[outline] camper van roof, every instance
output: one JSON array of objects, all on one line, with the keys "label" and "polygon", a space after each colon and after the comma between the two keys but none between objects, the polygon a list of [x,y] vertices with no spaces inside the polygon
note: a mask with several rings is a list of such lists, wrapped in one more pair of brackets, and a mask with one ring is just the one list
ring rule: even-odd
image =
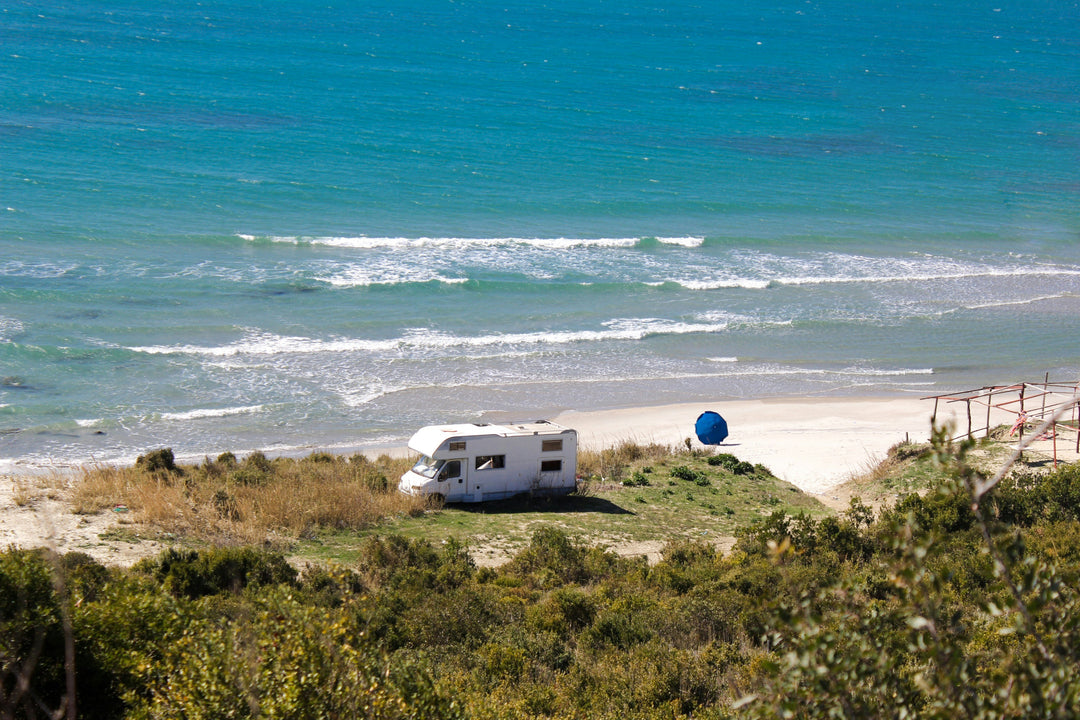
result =
[{"label": "camper van roof", "polygon": [[499,436],[504,437],[534,435],[555,435],[573,431],[560,425],[544,420],[532,422],[499,425],[491,424],[455,424],[426,426],[417,431],[408,442],[409,448],[430,456],[448,439],[452,438],[486,436]]}]

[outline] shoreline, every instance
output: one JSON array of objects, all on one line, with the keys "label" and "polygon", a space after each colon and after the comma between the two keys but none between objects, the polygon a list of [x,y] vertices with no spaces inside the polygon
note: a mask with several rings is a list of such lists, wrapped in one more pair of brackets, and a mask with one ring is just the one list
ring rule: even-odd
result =
[{"label": "shoreline", "polygon": [[[578,431],[580,447],[593,450],[627,441],[682,446],[689,437],[694,448],[703,447],[694,434],[694,421],[705,410],[717,411],[728,423],[729,437],[715,449],[767,467],[776,475],[809,493],[819,494],[880,462],[891,446],[906,439],[921,443],[929,438],[933,402],[908,395],[844,396],[785,396],[756,399],[724,399],[591,410],[561,410],[545,418]],[[289,447],[283,451],[268,447],[262,450],[269,456],[301,457],[314,452],[398,456],[410,453],[405,445],[410,431],[399,444],[366,445],[345,443]],[[71,475],[96,462],[89,458],[85,464],[24,465],[11,463],[0,471],[0,477],[14,478],[47,475]],[[519,421],[497,411],[479,418],[478,422],[502,423]],[[177,453],[178,462],[201,462],[204,453]],[[944,410],[938,420],[960,419]],[[251,450],[233,449],[240,456]]]}]

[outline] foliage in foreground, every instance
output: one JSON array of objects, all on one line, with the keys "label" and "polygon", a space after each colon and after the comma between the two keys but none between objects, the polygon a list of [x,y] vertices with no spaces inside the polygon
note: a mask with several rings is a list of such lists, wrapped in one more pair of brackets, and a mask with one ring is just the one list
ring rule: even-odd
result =
[{"label": "foliage in foreground", "polygon": [[741,717],[955,718],[1070,717],[1080,705],[1080,518],[1080,466],[1065,467],[1041,480],[1021,476],[992,488],[964,462],[965,447],[951,448],[939,437],[940,485],[924,496],[909,495],[876,517],[859,502],[839,516],[819,520],[777,512],[743,531],[734,551],[724,557],[707,543],[670,542],[656,566],[577,543],[556,528],[542,528],[512,561],[499,569],[476,569],[463,546],[386,536],[370,536],[356,565],[295,571],[277,554],[246,548],[167,553],[127,570],[106,569],[84,556],[11,549],[0,555],[0,709],[22,718],[64,709],[69,677],[75,680],[79,718],[225,717],[716,718]]}]

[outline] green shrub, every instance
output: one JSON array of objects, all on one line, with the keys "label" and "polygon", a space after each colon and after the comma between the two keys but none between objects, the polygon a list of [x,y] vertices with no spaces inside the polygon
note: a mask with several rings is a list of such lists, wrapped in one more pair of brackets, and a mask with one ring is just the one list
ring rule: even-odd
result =
[{"label": "green shrub", "polygon": [[242,463],[242,467],[259,471],[263,473],[269,473],[272,468],[272,462],[262,451],[254,451],[246,457]]},{"label": "green shrub", "polygon": [[993,509],[998,519],[1003,522],[1029,527],[1043,521],[1051,523],[1072,520],[1080,520],[1080,463],[1069,464],[1047,474],[1017,473],[1003,480],[990,496],[988,503]]},{"label": "green shrub", "polygon": [[883,517],[890,522],[898,522],[910,517],[920,528],[945,533],[954,533],[968,530],[975,524],[975,517],[971,509],[970,497],[962,490],[946,488],[939,488],[925,495],[911,494],[904,496],[895,507],[883,513]]},{"label": "green shrub", "polygon": [[268,483],[272,477],[268,471],[261,470],[256,467],[241,466],[229,474],[229,482],[239,485],[256,487],[264,485]]},{"label": "green shrub", "polygon": [[296,583],[297,571],[285,561],[282,554],[262,551],[250,547],[184,551],[171,548],[164,551],[156,558],[140,561],[135,568],[152,576],[168,591],[178,597],[195,598],[227,592],[236,593],[251,585],[259,586]]},{"label": "green shrub", "polygon": [[366,640],[363,632],[346,609],[308,607],[287,594],[269,591],[251,623],[219,623],[209,619],[192,622],[182,637],[165,649],[150,682],[148,699],[133,717],[185,720],[192,718],[263,718],[267,720],[316,720],[324,718],[360,718],[393,720],[462,717],[459,708],[436,689],[427,670],[421,665],[386,656]]},{"label": "green shrub", "polygon": [[552,527],[541,527],[534,532],[529,545],[511,560],[508,567],[512,573],[529,577],[540,585],[553,585],[576,582],[584,582],[588,576],[584,561],[586,552],[571,540],[565,532]]},{"label": "green shrub", "polygon": [[55,713],[59,716],[65,716],[67,690],[65,664],[65,633],[61,601],[55,590],[53,572],[58,560],[47,551],[10,549],[0,553],[0,716],[32,718]]},{"label": "green shrub", "polygon": [[68,552],[59,558],[59,565],[64,577],[67,592],[81,602],[87,602],[95,600],[112,577],[112,573],[102,564],[87,554],[79,552]]},{"label": "green shrub", "polygon": [[139,456],[136,460],[136,466],[142,468],[148,472],[155,472],[162,471],[171,473],[180,471],[175,464],[174,454],[171,448],[162,448]]},{"label": "green shrub", "polygon": [[92,602],[83,602],[75,607],[73,621],[79,717],[88,720],[119,720],[128,716],[148,695],[148,685],[158,669],[161,656],[188,630],[193,617],[191,611],[170,595],[162,592],[149,578],[114,571],[116,577],[104,586]]},{"label": "green shrub", "polygon": [[753,474],[757,468],[752,464],[744,461],[740,461],[736,456],[726,453],[719,453],[719,454],[707,457],[707,461],[709,465],[722,467],[732,473],[738,475],[746,475]]},{"label": "green shrub", "polygon": [[579,590],[572,588],[559,588],[552,593],[550,599],[553,605],[557,608],[561,618],[565,621],[567,627],[571,630],[579,630],[591,624],[595,615],[595,603],[589,595]]},{"label": "green shrub", "polygon": [[711,483],[707,475],[700,471],[695,470],[684,465],[679,465],[672,468],[670,472],[671,476],[681,480],[690,481],[701,487],[709,487]]},{"label": "green shrub", "polygon": [[644,598],[635,596],[616,600],[606,609],[598,613],[595,621],[582,635],[582,640],[585,644],[594,648],[609,646],[624,650],[647,641],[654,635],[648,617],[652,603]]},{"label": "green shrub", "polygon": [[409,590],[413,592],[433,590],[450,590],[458,587],[475,573],[475,565],[469,556],[465,547],[453,539],[448,540],[441,550],[437,550],[430,542],[420,539],[409,539],[399,535],[367,537],[361,545],[356,567],[358,573],[372,588],[384,587]]}]

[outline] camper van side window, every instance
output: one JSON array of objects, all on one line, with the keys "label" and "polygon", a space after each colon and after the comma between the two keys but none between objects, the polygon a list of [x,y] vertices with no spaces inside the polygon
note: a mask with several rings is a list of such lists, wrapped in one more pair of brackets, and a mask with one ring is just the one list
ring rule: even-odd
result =
[{"label": "camper van side window", "polygon": [[497,469],[501,469],[505,467],[505,455],[493,455],[491,456],[477,456],[475,460],[475,468],[478,470]]},{"label": "camper van side window", "polygon": [[461,473],[461,460],[452,460],[445,463],[439,475],[439,481],[459,477]]},{"label": "camper van side window", "polygon": [[543,440],[541,448],[542,452],[555,452],[562,451],[563,447],[563,442],[561,438],[557,439]]},{"label": "camper van side window", "polygon": [[546,460],[541,462],[541,472],[560,472],[562,469],[562,460]]},{"label": "camper van side window", "polygon": [[466,441],[450,441],[448,450],[451,452],[462,452],[466,450]]}]

